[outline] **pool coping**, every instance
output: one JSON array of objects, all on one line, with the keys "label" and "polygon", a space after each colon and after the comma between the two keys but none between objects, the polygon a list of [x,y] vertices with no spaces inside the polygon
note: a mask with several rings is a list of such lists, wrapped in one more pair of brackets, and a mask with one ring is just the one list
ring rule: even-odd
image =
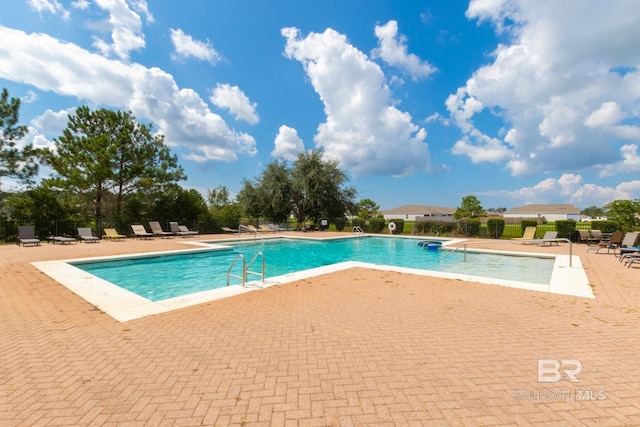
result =
[{"label": "pool coping", "polygon": [[[208,243],[201,241],[183,242],[198,247],[189,249],[94,257],[32,262],[33,266],[102,311],[118,321],[125,322],[151,315],[159,314],[245,293],[275,285],[279,285],[353,268],[364,268],[397,272],[421,276],[434,277],[510,287],[519,289],[552,293],[594,299],[595,297],[579,257],[575,254],[570,259],[569,255],[478,249],[466,249],[470,252],[506,255],[555,258],[550,284],[547,285],[455,273],[441,272],[354,261],[347,261],[331,265],[313,268],[270,278],[264,282],[252,281],[243,286],[237,284],[154,302],[75,267],[71,263],[127,258],[189,253],[221,250],[230,248],[223,243],[255,239],[235,238]],[[351,238],[345,237],[318,238],[314,237],[296,237],[286,236],[286,238],[322,240]],[[449,239],[445,245],[451,245],[464,241],[460,239]],[[409,237],[401,237],[419,240],[435,240]],[[276,236],[266,238],[282,238]]]}]

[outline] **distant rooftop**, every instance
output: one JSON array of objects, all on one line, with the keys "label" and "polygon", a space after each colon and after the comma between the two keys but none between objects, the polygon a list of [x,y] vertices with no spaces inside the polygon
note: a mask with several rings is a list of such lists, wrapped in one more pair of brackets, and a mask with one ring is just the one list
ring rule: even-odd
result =
[{"label": "distant rooftop", "polygon": [[428,215],[452,215],[456,210],[456,208],[452,208],[435,206],[411,205],[405,205],[389,210],[381,210],[381,213],[386,215],[395,214]]},{"label": "distant rooftop", "polygon": [[519,207],[506,211],[505,214],[515,214],[538,213],[545,213],[568,214],[576,214],[576,215],[580,213],[580,209],[573,206],[573,204],[530,204],[523,206]]}]

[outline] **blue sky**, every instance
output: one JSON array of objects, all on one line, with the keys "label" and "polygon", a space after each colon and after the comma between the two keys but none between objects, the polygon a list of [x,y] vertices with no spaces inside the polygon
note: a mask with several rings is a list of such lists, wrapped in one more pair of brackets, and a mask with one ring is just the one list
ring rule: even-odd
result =
[{"label": "blue sky", "polygon": [[[16,0],[0,9],[0,86],[22,99],[21,122],[31,130],[25,141],[41,147],[50,146],[66,125],[68,116],[80,105],[131,111],[140,122],[152,123],[178,157],[189,178],[182,185],[203,192],[224,184],[234,196],[244,179],[256,178],[273,157],[292,159],[302,150],[321,149],[329,159],[337,160],[359,192],[358,199],[371,198],[384,209],[411,204],[457,207],[464,196],[477,195],[485,208],[512,208],[529,203],[573,203],[576,207],[601,206],[615,199],[640,199],[640,9],[633,0],[596,1],[480,0],[467,2],[353,0],[306,2],[290,0],[252,1]],[[5,190],[15,184],[4,181]]]}]

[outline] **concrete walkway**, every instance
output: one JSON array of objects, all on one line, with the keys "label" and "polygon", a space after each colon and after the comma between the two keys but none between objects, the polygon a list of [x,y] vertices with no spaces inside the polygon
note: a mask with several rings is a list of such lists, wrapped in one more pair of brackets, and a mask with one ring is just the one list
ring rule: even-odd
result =
[{"label": "concrete walkway", "polygon": [[[596,300],[489,285],[357,268],[273,287],[180,310],[121,323],[108,316],[34,268],[30,262],[184,248],[184,238],[64,245],[43,244],[38,247],[0,246],[0,425],[151,425],[155,426],[228,425],[348,426],[353,425],[640,425],[640,265],[627,270],[612,254],[587,252],[585,245],[573,245],[574,255],[579,255],[595,292]],[[568,253],[568,244],[547,248],[505,242],[500,249]],[[547,358],[539,374],[537,363]]]}]

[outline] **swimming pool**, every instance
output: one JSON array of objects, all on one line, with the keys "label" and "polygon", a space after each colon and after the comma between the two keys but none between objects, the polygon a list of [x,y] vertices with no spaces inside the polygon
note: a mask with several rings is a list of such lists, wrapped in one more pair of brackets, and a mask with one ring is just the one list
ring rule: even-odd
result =
[{"label": "swimming pool", "polygon": [[[448,250],[429,250],[414,239],[364,236],[357,238],[347,238],[327,240],[285,238],[223,243],[227,247],[212,251],[193,253],[158,255],[150,257],[71,263],[78,268],[153,301],[158,301],[226,286],[228,269],[239,253],[249,262],[258,251],[264,254],[266,279],[296,272],[348,261],[356,261],[389,266],[457,273],[549,285],[554,263],[554,257],[515,256],[486,253],[467,253],[465,262],[463,252],[457,251],[452,253]],[[250,270],[258,273],[261,269],[261,257]],[[241,264],[237,262],[237,267],[231,272],[236,276],[241,275]],[[247,280],[256,280],[256,276],[249,276]]]},{"label": "swimming pool", "polygon": [[[574,255],[479,250],[467,252],[467,262],[460,260],[464,255],[461,250],[448,256],[449,250],[429,251],[418,247],[419,240],[408,237],[375,237],[365,236],[345,238],[304,238],[289,236],[287,240],[306,241],[309,245],[296,247],[295,256],[285,255],[285,267],[296,271],[282,274],[283,270],[276,270],[278,254],[270,251],[279,247],[273,243],[283,238],[275,237],[262,240],[237,239],[208,241],[190,241],[180,242],[193,249],[74,259],[31,262],[33,266],[85,300],[118,321],[125,322],[150,315],[158,314],[252,291],[260,287],[289,283],[352,268],[362,268],[397,272],[419,276],[444,278],[594,299],[594,294],[579,257]],[[152,284],[152,300],[79,268],[83,266],[111,266],[113,271],[120,270],[119,262],[135,266],[143,257],[152,268],[142,275],[147,283]],[[257,286],[226,285],[226,273],[232,258],[241,250],[251,254],[264,249],[269,279]],[[202,254],[204,259],[220,261],[227,257],[216,274],[213,266],[202,269],[218,279],[207,278],[201,288],[191,288],[188,294],[166,293],[168,271],[181,274],[183,279],[178,281],[196,282],[194,273],[198,268],[187,268],[180,263],[196,254]],[[527,267],[526,263],[538,260],[545,256],[553,262],[550,281],[540,280],[547,283],[532,283],[538,272],[535,264]],[[353,240],[352,246],[342,252],[334,250],[336,240]],[[478,276],[481,269],[498,272],[507,279]],[[430,263],[434,263],[437,254],[439,271],[424,268]],[[342,253],[344,261],[329,256]],[[454,243],[457,247],[463,242],[452,240],[443,244]],[[224,286],[218,287],[220,277],[224,277]],[[526,261],[510,266],[510,261]]]}]

